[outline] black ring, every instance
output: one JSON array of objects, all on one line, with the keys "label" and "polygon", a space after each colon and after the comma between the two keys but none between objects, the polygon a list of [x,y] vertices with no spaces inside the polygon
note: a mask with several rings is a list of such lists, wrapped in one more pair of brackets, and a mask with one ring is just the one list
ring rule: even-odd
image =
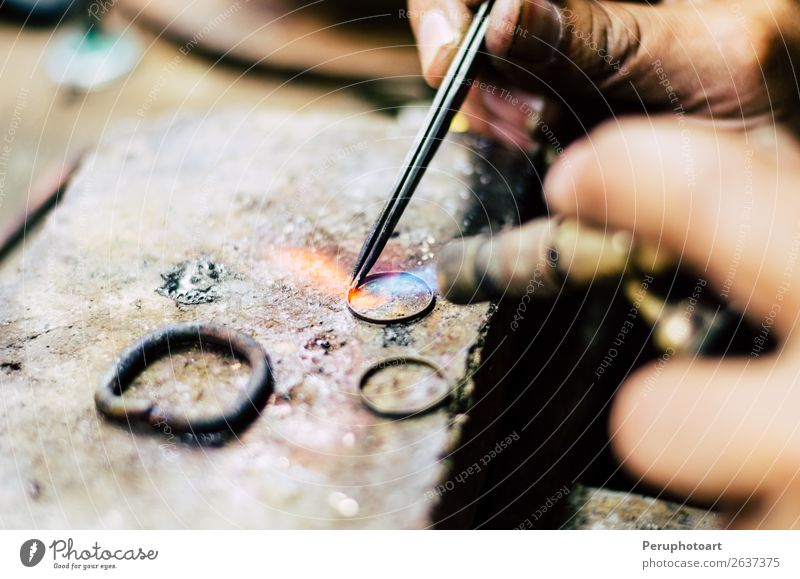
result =
[{"label": "black ring", "polygon": [[[257,419],[272,393],[274,382],[272,369],[268,355],[256,341],[246,334],[217,325],[197,323],[171,324],[148,334],[122,353],[95,393],[95,402],[99,411],[109,419],[127,424],[140,423],[164,430],[168,427],[176,434],[211,434],[240,431]],[[123,398],[122,394],[148,365],[166,354],[196,345],[202,345],[210,344],[221,350],[247,362],[251,369],[251,375],[245,391],[230,410],[216,416],[192,419],[161,408],[148,400]]]},{"label": "black ring", "polygon": [[[367,322],[378,325],[388,325],[413,321],[422,318],[432,311],[435,305],[435,293],[428,283],[420,277],[407,272],[393,271],[387,271],[366,276],[359,285],[348,288],[346,299],[348,309],[354,317]],[[354,292],[373,280],[391,276],[402,276],[412,278],[427,289],[429,296],[429,300],[423,308],[407,315],[389,319],[371,317],[360,312],[352,306],[351,301]]]},{"label": "black ring", "polygon": [[409,356],[401,356],[388,358],[368,368],[363,374],[359,383],[359,393],[362,403],[371,411],[381,416],[393,418],[405,418],[425,414],[439,407],[451,398],[452,392],[451,386],[441,395],[431,400],[426,404],[416,409],[405,411],[395,411],[382,409],[368,398],[364,392],[364,388],[373,376],[384,369],[395,366],[412,364],[429,368],[446,383],[450,383],[444,371],[434,363],[424,358]]}]

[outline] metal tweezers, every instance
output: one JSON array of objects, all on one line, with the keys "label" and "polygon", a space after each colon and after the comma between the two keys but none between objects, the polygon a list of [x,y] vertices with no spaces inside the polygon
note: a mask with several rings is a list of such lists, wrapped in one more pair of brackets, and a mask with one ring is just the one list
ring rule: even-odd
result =
[{"label": "metal tweezers", "polygon": [[359,287],[376,262],[386,245],[428,166],[448,131],[453,118],[463,103],[471,84],[468,80],[480,57],[486,53],[484,43],[489,24],[489,16],[494,0],[486,0],[478,9],[462,44],[434,98],[431,108],[410,152],[406,158],[403,167],[391,194],[363,247],[352,275],[351,287]]}]

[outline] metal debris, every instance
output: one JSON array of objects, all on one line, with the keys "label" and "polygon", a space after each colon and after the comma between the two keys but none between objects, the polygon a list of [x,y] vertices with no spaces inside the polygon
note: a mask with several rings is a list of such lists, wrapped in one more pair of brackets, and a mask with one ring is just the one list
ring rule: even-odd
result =
[{"label": "metal debris", "polygon": [[160,275],[165,283],[155,291],[161,295],[184,305],[194,305],[214,302],[220,297],[218,287],[220,283],[235,276],[228,272],[224,265],[216,263],[207,258],[200,258],[179,263],[172,271]]},{"label": "metal debris", "polygon": [[404,324],[398,324],[396,325],[390,325],[383,328],[382,337],[382,346],[385,348],[396,346],[405,347],[410,345],[415,341],[409,327]]}]

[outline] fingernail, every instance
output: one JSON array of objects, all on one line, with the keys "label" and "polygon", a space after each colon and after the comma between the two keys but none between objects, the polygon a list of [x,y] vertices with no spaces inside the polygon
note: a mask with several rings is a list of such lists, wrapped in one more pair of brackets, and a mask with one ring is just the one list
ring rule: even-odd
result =
[{"label": "fingernail", "polygon": [[420,50],[423,72],[427,73],[439,54],[443,47],[453,44],[457,38],[456,32],[444,13],[439,10],[431,10],[424,13],[420,22],[419,31],[419,50]]}]

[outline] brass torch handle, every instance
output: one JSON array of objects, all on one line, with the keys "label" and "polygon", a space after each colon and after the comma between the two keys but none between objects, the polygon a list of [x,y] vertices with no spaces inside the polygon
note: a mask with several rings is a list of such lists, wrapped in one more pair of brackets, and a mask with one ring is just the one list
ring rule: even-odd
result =
[{"label": "brass torch handle", "polygon": [[628,232],[609,233],[581,224],[574,220],[541,218],[526,224],[518,229],[499,236],[486,235],[470,238],[448,245],[439,255],[439,289],[447,299],[456,303],[467,303],[490,300],[505,296],[533,295],[537,298],[549,298],[561,291],[565,283],[580,285],[620,276],[630,264],[634,249],[632,237]]},{"label": "brass torch handle", "polygon": [[733,312],[708,308],[700,304],[672,303],[650,290],[643,298],[638,291],[642,275],[652,280],[660,274],[675,270],[678,261],[656,246],[634,242],[629,232],[609,232],[579,223],[575,220],[540,218],[503,235],[485,235],[466,239],[450,244],[440,252],[438,279],[441,294],[454,303],[469,303],[509,297],[529,296],[533,300],[551,298],[570,286],[578,286],[623,276],[628,278],[622,287],[626,297],[639,308],[643,320],[653,328],[653,344],[662,351],[672,353],[705,351],[710,343],[707,337],[721,333],[721,329],[737,319]]}]

